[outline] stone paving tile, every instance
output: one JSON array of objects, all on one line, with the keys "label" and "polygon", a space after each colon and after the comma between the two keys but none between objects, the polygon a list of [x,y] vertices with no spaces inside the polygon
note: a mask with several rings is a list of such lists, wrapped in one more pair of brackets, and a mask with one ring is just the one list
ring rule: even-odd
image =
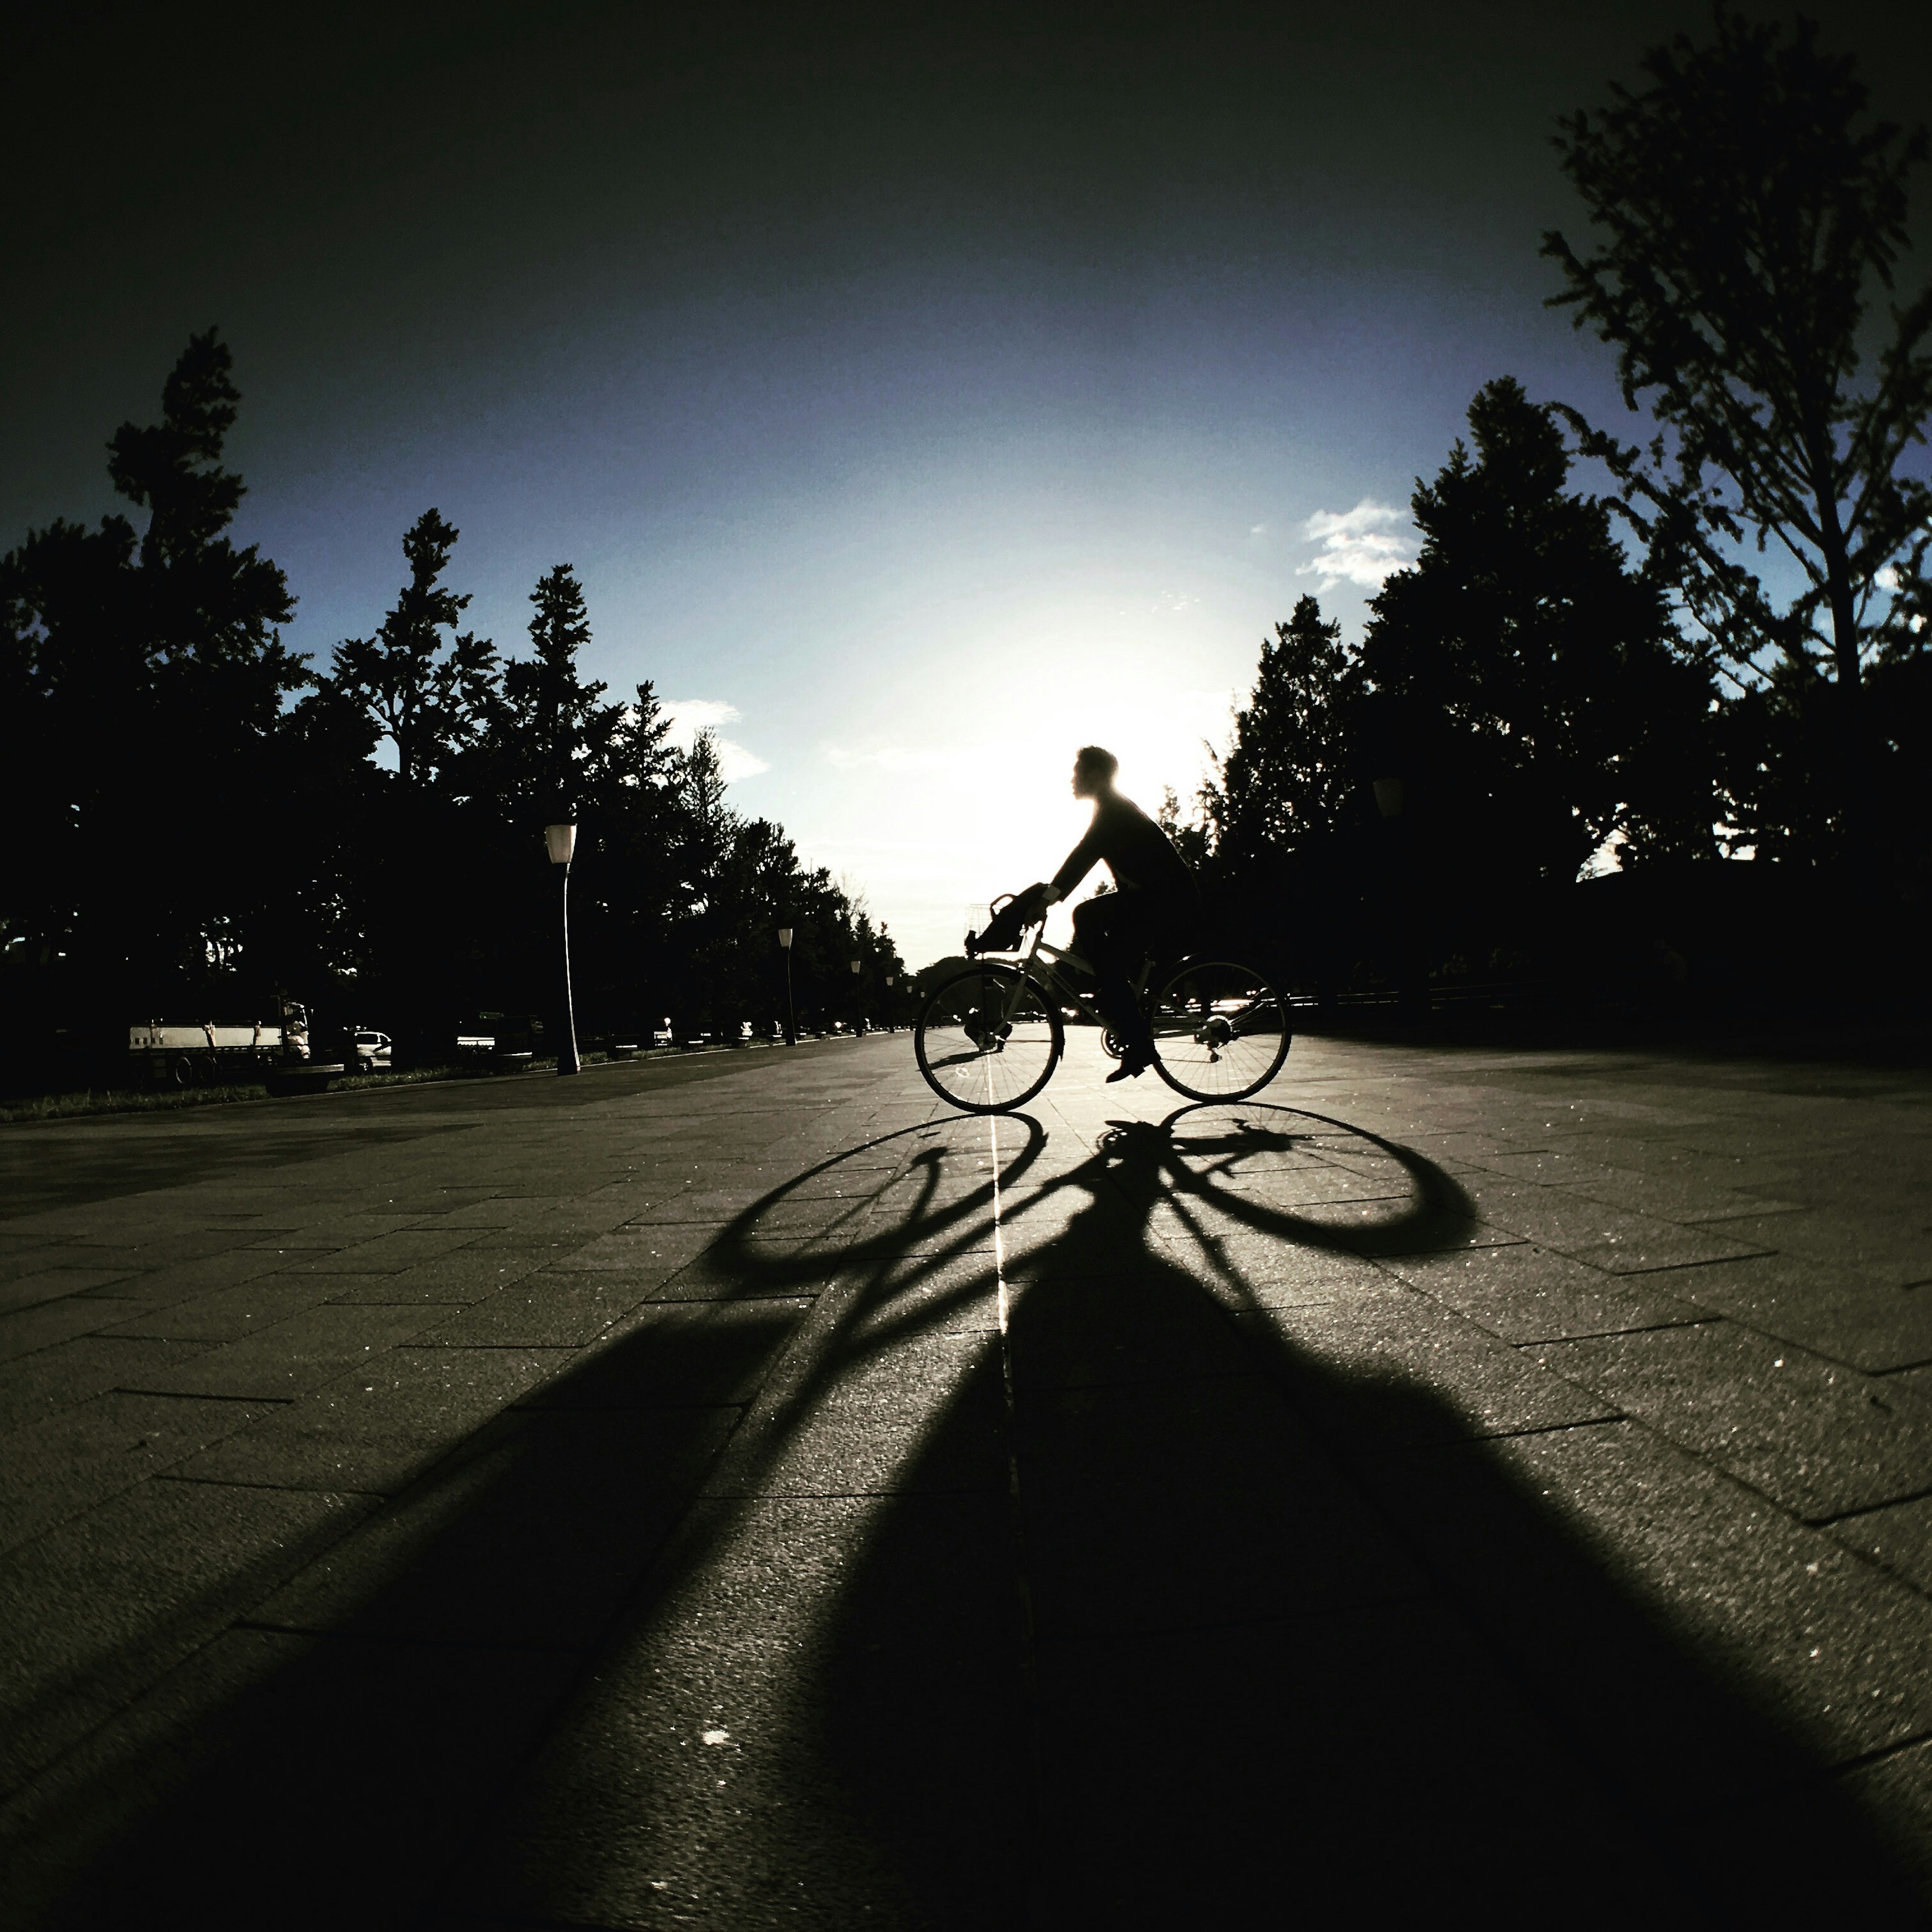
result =
[{"label": "stone paving tile", "polygon": [[1932,1282],[1932,1232],[1928,1232],[1924,1214],[1881,1216],[1870,1213],[1850,1214],[1815,1208],[1802,1214],[1742,1218],[1715,1225],[1709,1232],[1726,1233],[1768,1250],[1858,1270],[1898,1288]]},{"label": "stone paving tile", "polygon": [[74,1338],[105,1329],[146,1311],[147,1304],[140,1300],[73,1296],[0,1316],[0,1363],[11,1362]]},{"label": "stone paving tile", "polygon": [[234,1340],[260,1332],[320,1304],[327,1292],[306,1277],[271,1275],[148,1310],[104,1332],[164,1340]]},{"label": "stone paving tile", "polygon": [[417,1264],[466,1246],[472,1238],[472,1231],[405,1228],[346,1246],[326,1256],[295,1261],[285,1272],[296,1274],[399,1274]]},{"label": "stone paving tile", "polygon": [[339,1496],[182,1483],[164,1478],[148,1482],[41,1538],[0,1562],[0,1619],[14,1635],[0,1659],[0,1789],[8,1790],[64,1750],[351,1526],[368,1504]]},{"label": "stone paving tile", "polygon": [[0,1886],[22,1926],[77,1916],[72,1894],[77,1882],[115,1857],[116,1840],[171,1795],[236,1727],[238,1706],[313,1646],[312,1640],[261,1632],[231,1630],[189,1654],[72,1748],[34,1780],[0,1804]]},{"label": "stone paving tile", "polygon": [[1932,1361],[1932,1293],[1898,1287],[1859,1270],[1826,1262],[1782,1254],[1710,1264],[1676,1271],[1666,1279],[1676,1292],[1703,1309],[1728,1316],[1738,1323],[1870,1372]]},{"label": "stone paving tile", "polygon": [[[1825,1530],[1808,1528],[1634,1422],[1514,1438],[1440,1456],[1395,1459],[1376,1492],[1550,1699],[1652,1788],[1660,1806],[1708,1819],[1714,1795],[1756,1791],[1918,1736],[1932,1726],[1932,1604],[1852,1556]],[[1590,1593],[1610,1585],[1646,1614],[1652,1636],[1639,1665],[1598,1677],[1598,1666],[1615,1658],[1594,1634],[1597,1616],[1574,1593],[1539,1582],[1574,1550],[1587,1552]],[[1520,1516],[1510,1534],[1498,1536],[1444,1479],[1480,1466],[1490,1492],[1499,1471],[1546,1522],[1527,1539]]]},{"label": "stone paving tile", "polygon": [[[1336,1614],[1041,1647],[1040,1748],[1046,1798],[1034,1923],[1100,1927],[1273,1926],[1307,1912],[1312,1922],[1396,1924],[1434,1922],[1447,1899],[1480,1899],[1500,1924],[1544,1924],[1580,1871],[1590,1874],[1588,1916],[1601,1922],[1690,1923],[1691,1902],[1564,1742],[1535,1714],[1473,1635],[1439,1606],[1417,1602],[1351,1606]],[[1496,1841],[1498,1803],[1508,1805],[1508,1852]]]},{"label": "stone paving tile", "polygon": [[1411,1210],[1405,1202],[1388,1211],[1389,1204],[1317,1205],[1281,1218],[1290,1225],[1282,1231],[1290,1238],[1302,1238],[1336,1246],[1368,1258],[1451,1251],[1512,1244],[1526,1238],[1515,1228],[1475,1215]]},{"label": "stone paving tile", "polygon": [[583,1648],[598,1639],[696,1494],[705,1472],[737,1419],[735,1409],[526,1411],[507,1414],[322,1555],[250,1613],[256,1625],[312,1632],[332,1630],[409,1642]]},{"label": "stone paving tile", "polygon": [[1068,1388],[1256,1373],[1257,1351],[1218,1301],[1168,1271],[1144,1268],[1108,1276],[1050,1278],[1035,1285],[1021,1284],[1012,1292],[1010,1359],[1015,1387],[1023,1398]]},{"label": "stone paving tile", "polygon": [[756,1454],[741,1458],[727,1453],[704,1483],[708,1497],[818,1498],[976,1494],[1004,1498],[1009,1486],[1009,1439],[1003,1417],[982,1407],[946,1417],[940,1425],[830,1402],[818,1406],[793,1434],[765,1432],[758,1438]]},{"label": "stone paving tile", "polygon": [[740,1406],[752,1401],[812,1304],[808,1299],[772,1299],[722,1303],[656,1304],[639,1309],[598,1347],[572,1358],[568,1366],[520,1400],[519,1407],[564,1409]]},{"label": "stone paving tile", "polygon": [[580,1348],[597,1342],[620,1318],[645,1301],[651,1285],[633,1275],[612,1270],[572,1273],[549,1270],[531,1274],[458,1311],[447,1312],[417,1337],[424,1346],[458,1347]]},{"label": "stone paving tile", "polygon": [[1820,1520],[1932,1489],[1932,1407],[1911,1394],[1723,1322],[1544,1345],[1534,1350],[1536,1360],[1748,1483],[1808,1520]]},{"label": "stone paving tile", "polygon": [[611,1647],[452,1888],[450,1909],[542,1924],[747,1925],[770,1917],[774,1899],[767,1873],[782,1873],[786,1912],[802,1898],[820,1923],[1004,1926],[1024,1923],[1029,1794],[1012,1770],[1012,1739],[1025,1735],[1020,1602],[1011,1582],[1010,1507],[1003,1495],[716,1502],[693,1519],[671,1619],[646,1614]]},{"label": "stone paving tile", "polygon": [[295,1213],[286,1217],[286,1240],[290,1246],[342,1250],[379,1241],[384,1237],[414,1228],[422,1216],[409,1213],[343,1211],[332,1205],[308,1213]]},{"label": "stone paving tile", "polygon": [[[760,1241],[752,1254],[703,1251],[649,1288],[649,1299],[665,1302],[694,1302],[769,1298],[784,1299],[819,1292],[842,1271],[842,1254],[815,1256],[801,1244],[784,1241]],[[650,1280],[656,1268],[640,1278]]]},{"label": "stone paving tile", "polygon": [[24,1426],[112,1389],[141,1389],[147,1382],[208,1351],[212,1343],[140,1340],[116,1336],[88,1336],[75,1339],[0,1366],[0,1432]]},{"label": "stone paving tile", "polygon": [[222,1288],[237,1286],[274,1272],[283,1264],[280,1257],[251,1247],[232,1248],[189,1261],[172,1263],[141,1274],[137,1279],[140,1300],[157,1307],[200,1297]]},{"label": "stone paving tile", "polygon": [[1801,1203],[1775,1199],[1702,1175],[1613,1164],[1565,1148],[1498,1155],[1490,1164],[1492,1171],[1517,1184],[1528,1181],[1555,1186],[1591,1199],[1660,1218],[1685,1222],[1796,1210]]},{"label": "stone paving tile", "polygon": [[1466,1184],[1484,1216],[1538,1245],[1614,1273],[1636,1272],[1713,1261],[1765,1251],[1773,1243],[1752,1232],[1759,1224],[1724,1223],[1691,1228],[1652,1216],[1588,1201],[1569,1190],[1515,1183],[1490,1184],[1469,1177]]},{"label": "stone paving tile", "polygon": [[17,1276],[0,1288],[0,1313],[16,1310],[29,1310],[90,1290],[100,1290],[114,1285],[122,1298],[133,1292],[140,1277],[134,1270],[124,1268],[94,1268],[64,1265]]},{"label": "stone paving tile", "polygon": [[326,1490],[392,1492],[403,1487],[478,1427],[570,1364],[572,1351],[398,1348],[375,1358],[368,1369],[328,1384],[180,1466],[178,1474],[200,1480]]},{"label": "stone paving tile", "polygon": [[1238,1318],[1277,1345],[1276,1359],[1292,1380],[1298,1398],[1349,1436],[1394,1446],[1564,1427],[1615,1414],[1616,1408],[1548,1370],[1462,1317],[1412,1290],[1390,1286],[1334,1302],[1277,1307]]},{"label": "stone paving tile", "polygon": [[[869,1312],[861,1323],[896,1321],[956,1330],[998,1327],[996,1258],[991,1252],[974,1250],[955,1256],[923,1255],[884,1256],[874,1264],[831,1270],[806,1283],[808,1290],[822,1285],[854,1289],[862,1296]],[[808,1265],[808,1248],[797,1250],[800,1268]]]},{"label": "stone paving tile", "polygon": [[418,1925],[466,1834],[537,1742],[580,1664],[572,1653],[231,1633],[220,1640],[230,1650],[249,1638],[271,1652],[249,1659],[259,1674],[222,1718],[213,1744],[198,1750],[168,1798],[107,1858],[91,1864],[74,1904],[84,1922],[122,1926],[157,1922],[156,1903],[190,1900],[197,1927],[242,1928],[270,1922],[287,1932],[333,1932],[346,1925]]},{"label": "stone paving tile", "polygon": [[311,1390],[360,1365],[374,1364],[394,1346],[436,1325],[446,1311],[433,1305],[375,1307],[322,1304],[180,1364],[158,1376],[153,1393],[289,1400]]},{"label": "stone paving tile", "polygon": [[1651,1328],[1703,1318],[1703,1310],[1664,1290],[1679,1279],[1677,1273],[1618,1277],[1527,1244],[1453,1255],[1396,1258],[1382,1264],[1389,1272],[1504,1340],[1518,1344]]},{"label": "stone paving tile", "polygon": [[632,1273],[656,1271],[667,1276],[704,1252],[720,1238],[724,1222],[682,1222],[634,1230],[625,1227],[587,1240],[559,1261],[557,1264],[578,1269],[612,1268]]},{"label": "stone paving tile", "polygon": [[412,1303],[470,1306],[557,1262],[560,1250],[553,1248],[518,1250],[494,1247],[480,1251],[466,1246],[430,1262],[418,1264],[396,1274],[310,1278],[320,1299],[337,1304],[398,1306]]},{"label": "stone paving tile", "polygon": [[1238,1304],[1268,1306],[1327,1301],[1386,1286],[1386,1277],[1372,1261],[1353,1252],[1313,1245],[1238,1228],[1230,1231],[1204,1220],[1186,1220],[1157,1211],[1154,1224],[1162,1256],[1190,1277],[1216,1291],[1228,1290]]},{"label": "stone paving tile", "polygon": [[10,1550],[51,1527],[140,1483],[269,1412],[268,1405],[135,1394],[110,1390],[8,1434],[0,1466],[0,1550]]},{"label": "stone paving tile", "polygon": [[1251,1372],[1121,1385],[1076,1384],[1022,1394],[1017,1439],[1019,1490],[1032,1605],[1043,1637],[1223,1624],[1417,1593],[1424,1583],[1321,1451],[1275,1383]]},{"label": "stone paving tile", "polygon": [[[1932,1596],[1932,1496],[1923,1496],[1842,1518],[1828,1525],[1830,1532],[1839,1542],[1880,1564],[1929,1596]],[[1932,1490],[1932,1470],[1928,1470],[1924,1486]]]},{"label": "stone paving tile", "polygon": [[1932,1742],[1922,1742],[1872,1762],[1853,1768],[1844,1774],[1843,1786],[1876,1822],[1892,1856],[1916,1880],[1924,1898],[1932,1898]]},{"label": "stone paving tile", "polygon": [[68,1264],[76,1258],[76,1244],[37,1240],[22,1243],[0,1254],[0,1285],[8,1284]]}]

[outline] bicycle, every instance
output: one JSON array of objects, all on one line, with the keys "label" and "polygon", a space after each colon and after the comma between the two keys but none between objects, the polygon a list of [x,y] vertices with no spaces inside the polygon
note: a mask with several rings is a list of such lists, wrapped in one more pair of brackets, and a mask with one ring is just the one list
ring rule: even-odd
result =
[{"label": "bicycle", "polygon": [[[1102,1028],[1103,1048],[1118,1059],[1122,1047],[1068,969],[1092,970],[1076,954],[1044,942],[1044,918],[1033,923],[1031,943],[982,949],[1024,954],[1017,962],[981,958],[970,933],[967,950],[976,962],[943,982],[926,1000],[915,1028],[915,1056],[926,1082],[948,1103],[969,1114],[1010,1112],[1037,1096],[1054,1072],[1065,1048],[1063,1008]],[[1155,1070],[1170,1088],[1192,1100],[1208,1102],[1241,1100],[1258,1091],[1278,1072],[1292,1043],[1286,1003],[1262,974],[1231,961],[1186,956],[1162,963],[1150,956],[1142,962],[1133,990],[1153,1028]],[[1146,988],[1158,976],[1157,990],[1149,1005]],[[998,920],[1001,901],[988,908]]]}]

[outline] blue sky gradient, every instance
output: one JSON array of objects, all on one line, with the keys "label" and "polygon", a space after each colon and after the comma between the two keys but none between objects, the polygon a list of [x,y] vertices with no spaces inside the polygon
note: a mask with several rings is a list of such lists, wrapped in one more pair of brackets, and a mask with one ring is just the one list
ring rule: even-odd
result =
[{"label": "blue sky gradient", "polygon": [[[1498,374],[1618,419],[1608,353],[1540,304],[1554,284],[1538,235],[1576,220],[1547,142],[1556,113],[1600,98],[1648,42],[1707,17],[1699,6],[1492,7],[1228,14],[980,16],[973,34],[854,14],[758,34],[750,14],[676,37],[640,9],[332,14],[303,36],[227,34],[196,46],[151,10],[111,8],[46,34],[11,82],[11,177],[34,186],[7,217],[10,258],[39,264],[7,316],[0,537],[111,508],[101,447],[116,422],[152,416],[161,378],[190,328],[221,325],[245,399],[230,455],[250,483],[240,532],[283,564],[301,601],[290,642],[316,655],[376,624],[400,580],[402,531],[432,504],[462,530],[452,574],[478,629],[520,651],[531,585],[558,560],[578,567],[597,632],[587,668],[621,692],[644,676],[739,748],[734,803],[782,820],[808,860],[850,876],[916,964],[953,947],[968,904],[1048,873],[1080,829],[1066,772],[1078,742],[1111,744],[1132,794],[1191,793],[1267,631],[1310,589],[1355,633],[1368,589],[1324,577],[1310,519],[1371,502],[1403,510],[1414,478],[1440,467],[1475,389]],[[1834,9],[1829,37],[1863,50],[1883,106],[1927,36],[1894,8]]]}]

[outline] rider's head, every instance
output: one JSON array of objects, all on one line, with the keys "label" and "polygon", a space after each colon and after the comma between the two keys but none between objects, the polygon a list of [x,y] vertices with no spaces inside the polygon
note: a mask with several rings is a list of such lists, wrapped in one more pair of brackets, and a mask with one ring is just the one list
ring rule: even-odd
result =
[{"label": "rider's head", "polygon": [[1108,750],[1090,744],[1079,748],[1072,773],[1072,790],[1075,798],[1095,798],[1109,788],[1118,768],[1118,760]]}]

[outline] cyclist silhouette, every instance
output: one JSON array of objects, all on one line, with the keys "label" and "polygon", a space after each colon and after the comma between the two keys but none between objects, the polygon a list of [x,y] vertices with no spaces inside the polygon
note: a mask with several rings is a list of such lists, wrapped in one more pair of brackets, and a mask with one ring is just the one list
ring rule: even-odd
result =
[{"label": "cyclist silhouette", "polygon": [[1096,973],[1096,1004],[1124,1051],[1120,1066],[1107,1077],[1110,1082],[1138,1076],[1154,1061],[1152,1030],[1134,993],[1130,976],[1145,953],[1180,950],[1199,917],[1199,897],[1193,874],[1161,828],[1113,784],[1118,760],[1106,749],[1090,744],[1078,752],[1071,781],[1073,795],[1095,802],[1091,826],[1050,882],[1040,882],[1017,896],[1011,910],[1021,926],[1030,924],[1078,887],[1096,863],[1105,862],[1112,874],[1117,891],[1082,902],[1072,912],[1076,951]]}]

